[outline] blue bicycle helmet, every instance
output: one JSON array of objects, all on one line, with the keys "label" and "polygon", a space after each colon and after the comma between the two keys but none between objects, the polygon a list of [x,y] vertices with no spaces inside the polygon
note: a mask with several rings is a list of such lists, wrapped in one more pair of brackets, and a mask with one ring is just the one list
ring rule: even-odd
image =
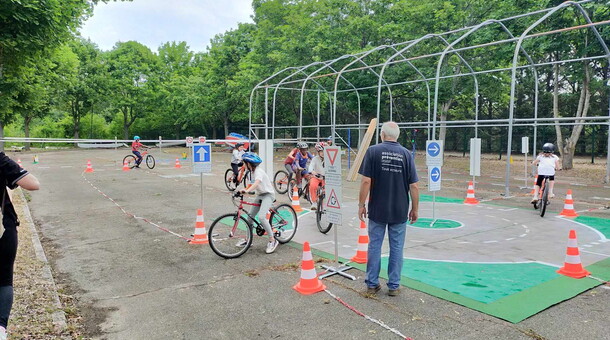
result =
[{"label": "blue bicycle helmet", "polygon": [[262,163],[262,159],[255,153],[251,152],[247,152],[242,155],[242,161],[256,165],[257,165]]},{"label": "blue bicycle helmet", "polygon": [[140,140],[140,137],[136,135],[135,137],[134,135],[134,140]]}]

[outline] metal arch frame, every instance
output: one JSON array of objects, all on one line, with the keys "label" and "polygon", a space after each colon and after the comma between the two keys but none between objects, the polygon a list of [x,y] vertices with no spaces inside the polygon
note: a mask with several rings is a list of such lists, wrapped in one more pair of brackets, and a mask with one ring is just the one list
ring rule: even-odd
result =
[{"label": "metal arch frame", "polygon": [[[335,72],[337,71],[331,65],[341,60],[349,58],[356,57],[355,55],[348,54],[332,60],[331,62],[309,74],[303,81],[303,84],[301,89],[300,104],[300,112],[301,120],[299,125],[300,127],[299,131],[303,130],[302,129],[302,121],[303,111],[304,95],[306,86],[308,81],[316,74],[324,69],[328,68]],[[360,122],[361,110],[361,105],[360,94],[357,88],[350,81],[343,77],[342,78],[350,85],[351,85],[356,94],[358,101],[358,116]],[[333,102],[332,101],[333,99],[328,91],[326,91],[329,97],[329,101]],[[318,127],[319,125],[320,117],[320,113],[318,111]],[[332,114],[332,103],[328,103],[330,104],[331,116]],[[299,139],[303,136],[299,133]],[[318,106],[319,104],[319,96],[318,98]],[[318,132],[318,139],[319,137],[319,129]]]},{"label": "metal arch frame", "polygon": [[[519,59],[519,55],[518,51],[522,44],[524,39],[528,36],[529,32],[555,13],[562,9],[566,8],[570,6],[574,6],[578,8],[588,24],[593,24],[590,18],[579,2],[567,1],[552,9],[527,28],[524,31],[517,42],[514,53],[511,74],[511,84],[509,110],[509,121],[508,134],[507,151],[505,187],[505,195],[507,198],[510,194],[509,186],[510,184],[510,160],[512,145],[512,137],[514,114],[515,105],[516,83],[515,84],[517,63]],[[605,52],[610,65],[610,51],[607,45],[601,37],[596,27],[594,26],[590,26]],[[610,169],[610,158],[607,161],[607,173]],[[610,134],[610,120],[609,122],[609,136]],[[578,122],[577,118],[574,122]],[[610,142],[608,147],[610,150]]]},{"label": "metal arch frame", "polygon": [[[415,40],[392,56],[383,64],[381,72],[382,77],[387,67],[395,57],[399,55],[403,57],[403,60],[413,67],[422,77],[426,84],[428,103],[428,123],[430,120],[431,99],[430,97],[431,93],[428,79],[406,58],[404,57],[403,52],[414,46],[424,40],[435,37],[439,38],[443,42],[447,45],[449,45],[448,41],[439,34],[429,34]],[[475,74],[474,76],[475,82],[475,94],[476,98],[475,117],[478,117],[478,81]],[[378,87],[377,110],[377,119],[380,120],[381,92],[380,84]],[[456,52],[462,62],[473,72],[474,71],[462,56]],[[428,129],[428,136],[430,136],[429,126]],[[475,127],[475,137],[477,133]]]},{"label": "metal arch frame", "polygon": [[[345,70],[356,63],[359,62],[365,65],[367,67],[364,69],[368,70],[377,76],[379,80],[383,79],[389,92],[390,96],[390,106],[392,105],[392,94],[390,85],[382,78],[380,74],[375,71],[372,66],[365,63],[362,59],[368,56],[374,52],[384,50],[388,48],[395,48],[391,45],[382,45],[365,52],[360,56],[343,67],[337,74],[335,78],[335,83],[333,91],[333,108],[331,116],[332,134],[333,143],[334,143],[336,122],[337,95],[338,82],[340,78],[345,79],[342,75]],[[361,124],[360,119],[358,124]],[[390,107],[390,111],[392,110]]]}]

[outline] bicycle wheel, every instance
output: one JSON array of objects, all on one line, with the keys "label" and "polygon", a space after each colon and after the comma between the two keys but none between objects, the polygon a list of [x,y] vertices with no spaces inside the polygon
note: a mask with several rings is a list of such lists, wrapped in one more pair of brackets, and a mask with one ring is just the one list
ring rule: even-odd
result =
[{"label": "bicycle wheel", "polygon": [[129,168],[131,169],[135,167],[136,163],[136,157],[133,155],[128,155],[123,158],[123,163],[124,165],[126,161],[127,163]]},{"label": "bicycle wheel", "polygon": [[540,204],[540,216],[543,217],[544,217],[548,203],[548,195],[549,189],[548,184],[548,180],[545,179],[544,184],[544,188],[541,201]]},{"label": "bicycle wheel", "polygon": [[229,191],[233,191],[237,188],[237,184],[234,181],[234,174],[232,169],[227,169],[227,170],[224,177],[225,179],[225,184],[227,188]]},{"label": "bicycle wheel", "polygon": [[156,163],[154,157],[151,155],[147,155],[146,160],[146,164],[149,169],[153,169],[154,168]]},{"label": "bicycle wheel", "polygon": [[289,180],[288,185],[288,189],[286,192],[287,195],[290,200],[292,200],[293,191],[297,184],[296,183],[296,179],[293,178]]},{"label": "bicycle wheel", "polygon": [[246,252],[251,245],[253,237],[252,228],[243,216],[239,216],[235,213],[230,213],[221,216],[216,219],[209,228],[208,237],[211,249],[219,256],[226,258],[237,258]]},{"label": "bicycle wheel", "polygon": [[274,178],[274,187],[277,193],[281,194],[285,194],[287,192],[288,188],[288,182],[289,178],[287,172],[283,170],[280,170],[275,173]]},{"label": "bicycle wheel", "polygon": [[289,242],[293,238],[296,233],[298,225],[298,219],[296,213],[292,207],[288,204],[282,204],[275,207],[270,217],[270,222],[271,226],[274,231],[274,236],[277,241],[282,244]]},{"label": "bicycle wheel", "polygon": [[333,223],[329,223],[323,218],[326,212],[324,206],[324,201],[325,197],[323,193],[321,193],[322,191],[320,187],[319,189],[318,200],[317,204],[316,219],[317,226],[319,231],[324,234],[328,233],[332,227]]},{"label": "bicycle wheel", "polygon": [[248,187],[248,179],[250,176],[250,170],[246,170],[242,178],[242,184],[244,187],[244,189]]}]

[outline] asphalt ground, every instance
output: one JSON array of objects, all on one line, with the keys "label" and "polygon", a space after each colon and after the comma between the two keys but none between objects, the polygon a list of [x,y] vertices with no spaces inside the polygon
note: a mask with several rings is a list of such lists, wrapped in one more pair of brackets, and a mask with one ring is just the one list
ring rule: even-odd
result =
[{"label": "asphalt ground", "polygon": [[[397,338],[394,334],[367,320],[335,301],[326,292],[304,297],[291,289],[299,280],[298,267],[302,253],[299,247],[280,246],[274,254],[264,255],[265,240],[257,237],[251,250],[238,259],[224,260],[218,257],[206,246],[188,244],[178,236],[189,237],[193,230],[196,210],[200,203],[200,178],[191,176],[189,166],[174,170],[174,160],[183,150],[171,148],[164,153],[152,152],[161,161],[153,171],[141,169],[122,173],[120,161],[128,150],[59,151],[40,154],[40,164],[24,166],[41,179],[41,190],[32,195],[31,209],[51,258],[56,277],[78,291],[89,333],[98,339],[145,339],[322,338],[362,339],[369,338]],[[324,281],[330,291],[358,310],[415,339],[436,339],[605,338],[610,290],[599,287],[540,313],[518,324],[512,324],[411,289],[404,289],[400,297],[388,297],[383,289],[376,297],[364,297],[363,273],[352,269],[356,282],[335,277]],[[221,178],[228,166],[229,154],[214,153],[213,175],[204,177],[206,226],[219,215],[235,210]],[[491,180],[488,186],[482,183],[477,186],[477,197],[486,200],[501,201],[503,206],[529,207],[526,194],[503,200]],[[578,209],[595,209],[594,213],[606,214],[603,204],[592,200],[576,204]],[[591,197],[609,197],[606,187],[579,187]],[[449,186],[441,193],[445,196],[463,197],[466,186]],[[358,183],[345,183],[344,196],[348,201],[357,195]],[[456,171],[443,176],[451,182],[462,183],[469,176]],[[302,222],[297,236],[316,232],[313,224]],[[83,174],[87,158],[91,159],[95,173]],[[129,213],[145,218],[156,225],[126,215],[117,204]],[[551,209],[561,210],[560,204],[553,204]],[[558,183],[556,193],[562,192],[562,184]],[[103,196],[100,191],[116,203]]]}]

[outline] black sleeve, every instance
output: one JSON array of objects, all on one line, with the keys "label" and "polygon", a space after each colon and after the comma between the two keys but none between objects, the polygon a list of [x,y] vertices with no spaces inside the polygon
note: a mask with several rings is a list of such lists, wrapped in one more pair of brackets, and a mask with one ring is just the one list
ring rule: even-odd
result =
[{"label": "black sleeve", "polygon": [[6,179],[6,185],[11,189],[15,189],[17,186],[16,182],[28,174],[26,170],[20,167],[17,163],[6,156],[4,152],[0,152],[0,175]]}]

